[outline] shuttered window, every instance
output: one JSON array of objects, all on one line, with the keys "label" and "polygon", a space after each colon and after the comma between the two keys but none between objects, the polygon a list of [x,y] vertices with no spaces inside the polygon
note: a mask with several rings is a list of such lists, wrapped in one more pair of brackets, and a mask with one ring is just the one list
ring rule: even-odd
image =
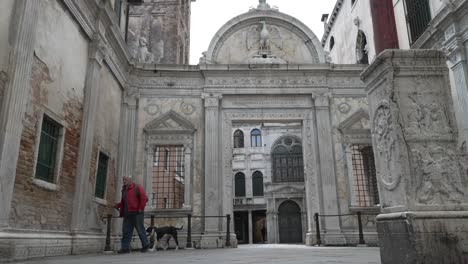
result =
[{"label": "shuttered window", "polygon": [[61,126],[56,122],[50,118],[44,115],[41,132],[39,148],[36,169],[35,177],[42,180],[52,183],[54,183],[54,177],[56,168],[57,152]]},{"label": "shuttered window", "polygon": [[105,195],[108,166],[109,157],[103,153],[101,152],[100,151],[99,155],[96,180],[95,196],[99,198],[104,199]]}]

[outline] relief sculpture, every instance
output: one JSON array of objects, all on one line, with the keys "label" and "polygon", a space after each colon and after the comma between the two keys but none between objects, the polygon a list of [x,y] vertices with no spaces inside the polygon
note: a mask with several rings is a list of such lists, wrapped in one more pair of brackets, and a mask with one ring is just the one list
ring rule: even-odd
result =
[{"label": "relief sculpture", "polygon": [[424,147],[416,148],[412,150],[413,161],[416,166],[415,173],[417,174],[416,185],[416,196],[418,201],[422,204],[434,204],[461,203],[464,195],[463,188],[461,179],[464,173],[459,161],[459,157],[447,147],[437,146],[433,146],[431,147]]},{"label": "relief sculpture", "polygon": [[388,102],[384,101],[379,106],[375,112],[373,126],[374,124],[373,130],[374,138],[377,151],[376,164],[380,180],[384,188],[390,191],[397,187],[401,178],[401,172],[396,167],[398,156],[396,142],[396,134],[394,130],[394,124],[393,124],[391,111]]},{"label": "relief sculpture", "polygon": [[407,133],[414,135],[425,136],[425,137],[446,135],[447,134],[451,134],[452,132],[448,123],[449,118],[447,116],[444,106],[435,102],[431,102],[423,103],[421,98],[418,98],[418,96],[408,95],[408,97],[411,101],[412,107],[412,111],[408,113],[407,117],[408,127],[406,130]]}]

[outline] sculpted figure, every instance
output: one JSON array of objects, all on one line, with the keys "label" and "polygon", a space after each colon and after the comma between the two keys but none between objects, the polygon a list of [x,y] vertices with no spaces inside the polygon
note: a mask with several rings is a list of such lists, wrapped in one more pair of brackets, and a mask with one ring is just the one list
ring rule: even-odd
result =
[{"label": "sculpted figure", "polygon": [[143,63],[153,63],[154,61],[154,56],[148,49],[148,45],[147,41],[144,37],[140,37],[139,41],[139,45],[137,57],[138,62]]}]

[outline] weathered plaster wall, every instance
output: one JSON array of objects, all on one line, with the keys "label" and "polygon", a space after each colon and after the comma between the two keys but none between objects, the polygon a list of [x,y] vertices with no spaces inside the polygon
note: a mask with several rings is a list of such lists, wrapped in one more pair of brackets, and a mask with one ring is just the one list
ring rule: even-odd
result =
[{"label": "weathered plaster wall", "polygon": [[190,0],[172,0],[168,1],[158,0],[145,0],[143,5],[139,5],[131,6],[129,13],[128,42],[131,56],[139,62],[170,64],[188,64],[189,57],[190,19]]},{"label": "weathered plaster wall", "polygon": [[[22,134],[20,152],[17,167],[17,171],[10,223],[11,227],[50,230],[68,230],[70,226],[75,179],[82,118],[83,96],[88,54],[88,45],[79,28],[73,21],[58,2],[53,0],[40,1],[39,16],[36,37],[35,54],[32,70],[31,87],[31,101],[28,105],[23,121],[24,127]],[[44,112],[61,124],[64,128],[63,156],[56,183],[56,190],[48,190],[33,183],[39,140],[41,121]]]},{"label": "weathered plaster wall", "polygon": [[117,185],[117,169],[119,138],[121,109],[122,103],[122,91],[121,87],[107,66],[103,65],[100,72],[100,78],[97,107],[95,122],[95,126],[93,150],[91,161],[90,182],[93,187],[91,191],[91,195],[95,195],[97,168],[100,151],[109,157],[107,174],[105,195],[103,201],[98,199],[98,212],[102,218],[107,214],[112,214],[114,209],[115,189]]},{"label": "weathered plaster wall", "polygon": [[[355,4],[351,6],[351,1],[344,1],[342,6],[326,41],[324,48],[325,50],[330,52],[331,62],[338,64],[353,64],[357,62],[356,51],[356,45],[358,33],[359,30],[363,31],[366,36],[367,40],[369,61],[372,61],[375,56],[374,36],[373,27],[371,16],[370,1],[357,0]],[[334,46],[330,51],[330,41],[331,37],[334,37]],[[354,23],[358,20],[358,26]]]},{"label": "weathered plaster wall", "polygon": [[11,44],[10,41],[10,22],[12,15],[14,7],[14,0],[6,0],[2,2],[2,8],[0,8],[0,107],[3,101],[4,90],[8,79],[8,74],[9,56]]},{"label": "weathered plaster wall", "polygon": [[[145,134],[143,130],[146,125],[153,120],[171,111],[173,111],[189,121],[195,127],[196,131],[194,135],[194,141],[192,153],[192,172],[193,196],[192,201],[193,215],[202,215],[202,202],[204,154],[204,107],[201,97],[190,97],[168,96],[166,97],[148,97],[140,99],[137,134],[136,167],[136,176],[139,182],[143,183],[146,175],[146,167]],[[200,227],[197,223],[199,219],[194,219],[194,230]]]}]

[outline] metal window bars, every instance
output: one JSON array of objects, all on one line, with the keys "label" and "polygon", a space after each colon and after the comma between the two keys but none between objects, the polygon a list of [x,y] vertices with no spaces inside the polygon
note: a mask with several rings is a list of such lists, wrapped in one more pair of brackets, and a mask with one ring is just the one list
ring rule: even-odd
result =
[{"label": "metal window bars", "polygon": [[375,163],[372,147],[363,145],[351,145],[352,155],[352,162],[354,181],[354,186],[356,194],[357,203],[359,206],[366,207],[373,206],[379,204],[379,198],[377,186]]},{"label": "metal window bars", "polygon": [[182,145],[162,145],[160,146],[156,146],[154,150],[152,175],[153,191],[151,202],[152,206],[158,209],[177,209],[182,208],[185,199],[184,195],[185,191],[184,148]]}]

